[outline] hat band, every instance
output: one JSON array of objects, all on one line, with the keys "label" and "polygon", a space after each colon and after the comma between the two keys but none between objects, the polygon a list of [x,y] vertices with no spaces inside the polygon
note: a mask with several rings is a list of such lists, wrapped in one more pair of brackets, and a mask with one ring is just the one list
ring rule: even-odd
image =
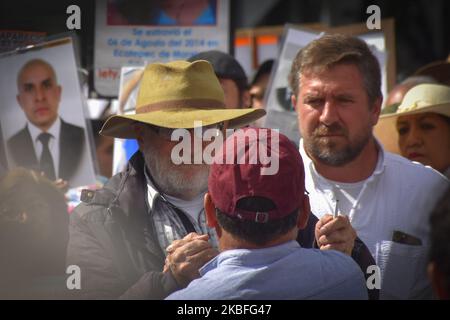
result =
[{"label": "hat band", "polygon": [[210,99],[182,99],[180,100],[172,100],[154,103],[141,106],[137,107],[136,112],[137,114],[141,113],[145,113],[162,110],[177,108],[190,108],[213,109],[225,109],[225,104],[221,101]]}]

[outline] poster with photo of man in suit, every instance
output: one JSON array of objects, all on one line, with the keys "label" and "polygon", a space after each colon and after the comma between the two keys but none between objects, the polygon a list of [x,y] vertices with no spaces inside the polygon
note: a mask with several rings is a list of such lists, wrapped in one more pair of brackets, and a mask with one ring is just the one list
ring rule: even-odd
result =
[{"label": "poster with photo of man in suit", "polygon": [[40,44],[19,53],[11,53],[0,56],[0,67],[3,71],[0,80],[0,92],[2,97],[1,118],[1,124],[9,169],[19,166],[42,172],[52,181],[61,179],[67,182],[69,187],[73,187],[90,184],[95,181],[94,164],[89,145],[89,131],[87,131],[83,108],[83,101],[77,71],[77,67],[72,38],[66,38]]}]

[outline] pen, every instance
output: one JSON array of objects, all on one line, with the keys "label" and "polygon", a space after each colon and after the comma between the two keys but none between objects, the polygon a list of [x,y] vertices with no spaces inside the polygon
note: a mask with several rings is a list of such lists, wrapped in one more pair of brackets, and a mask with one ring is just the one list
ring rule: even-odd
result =
[{"label": "pen", "polygon": [[337,198],[336,200],[335,208],[334,212],[334,216],[332,217],[337,218],[338,216],[338,204],[339,200]]}]

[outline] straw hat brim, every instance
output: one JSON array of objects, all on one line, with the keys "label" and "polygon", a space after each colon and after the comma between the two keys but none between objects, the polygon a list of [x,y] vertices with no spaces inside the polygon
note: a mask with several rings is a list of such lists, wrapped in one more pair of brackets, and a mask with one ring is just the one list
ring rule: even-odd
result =
[{"label": "straw hat brim", "polygon": [[377,125],[375,126],[374,131],[375,136],[382,142],[386,150],[396,153],[400,153],[398,145],[398,140],[399,138],[396,126],[396,122],[399,116],[411,115],[415,114],[432,112],[433,113],[437,113],[445,116],[450,117],[450,104],[449,102],[441,104],[428,106],[397,113],[390,113],[382,115],[380,117]]},{"label": "straw hat brim", "polygon": [[229,121],[228,128],[238,128],[247,125],[260,118],[266,114],[265,110],[261,109],[210,109],[188,108],[178,108],[174,109],[169,109],[154,111],[145,113],[126,115],[116,115],[109,118],[101,129],[100,134],[117,138],[127,138],[131,139],[136,138],[135,133],[132,127],[133,123],[139,122],[167,128],[194,128],[194,121],[201,121],[203,126],[206,126],[225,121]]}]

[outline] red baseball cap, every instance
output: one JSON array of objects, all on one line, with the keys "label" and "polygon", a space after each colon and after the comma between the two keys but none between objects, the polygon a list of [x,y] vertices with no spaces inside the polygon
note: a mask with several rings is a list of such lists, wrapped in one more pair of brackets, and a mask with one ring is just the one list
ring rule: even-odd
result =
[{"label": "red baseball cap", "polygon": [[[280,219],[290,214],[299,208],[299,198],[304,196],[305,188],[304,182],[305,176],[303,162],[297,147],[284,135],[275,130],[264,128],[243,128],[235,131],[224,143],[216,155],[210,168],[208,187],[214,205],[223,213],[231,217],[237,217],[243,220],[249,220],[263,223],[272,220]],[[238,201],[247,197],[263,197],[271,200],[275,205],[275,209],[265,212],[255,212],[235,207]]]}]

